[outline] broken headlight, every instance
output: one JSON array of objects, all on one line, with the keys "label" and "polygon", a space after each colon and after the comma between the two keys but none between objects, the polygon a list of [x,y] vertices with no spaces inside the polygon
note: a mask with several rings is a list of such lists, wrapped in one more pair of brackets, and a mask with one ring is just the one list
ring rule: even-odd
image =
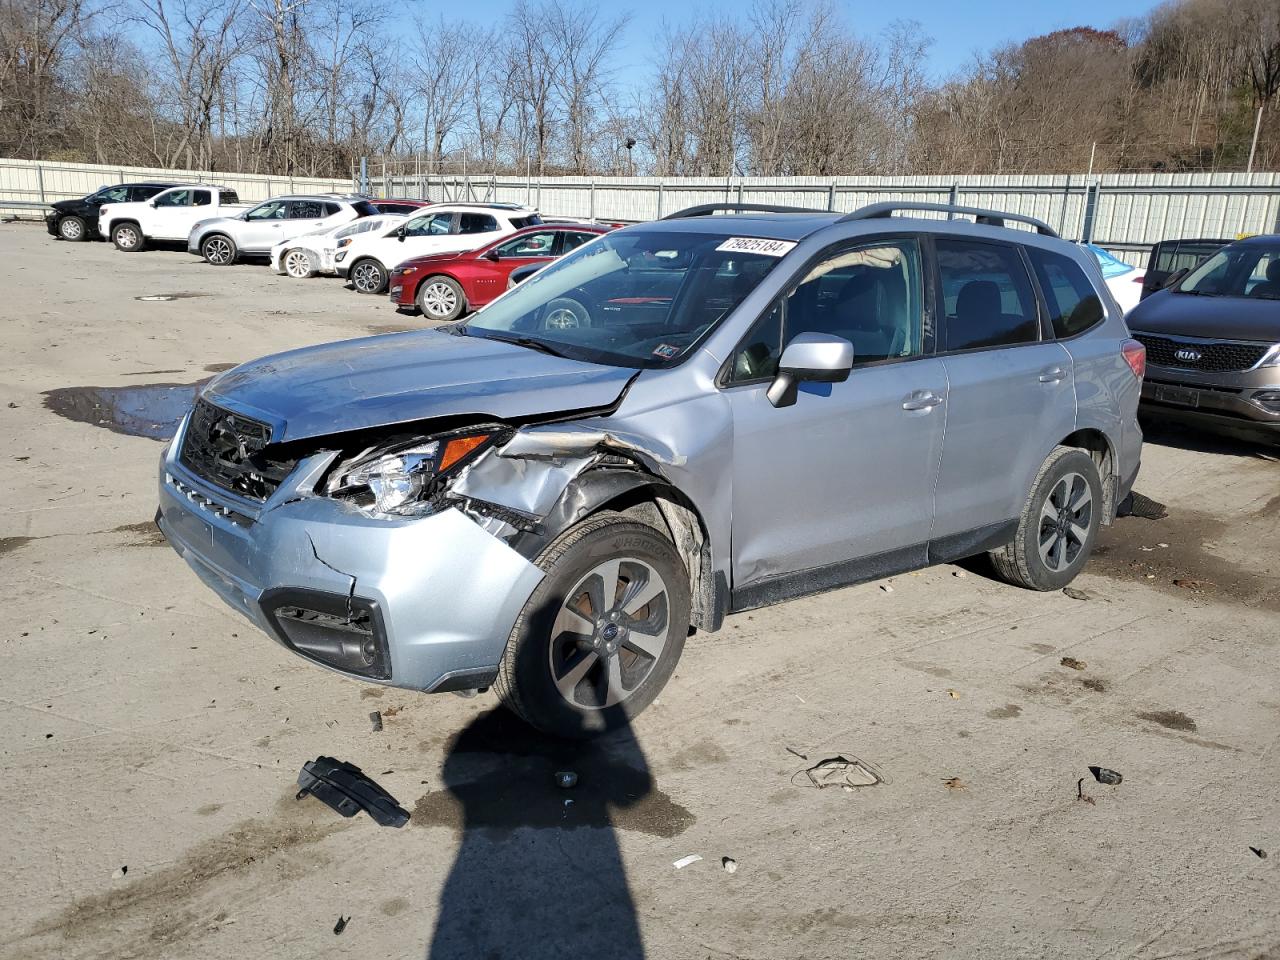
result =
[{"label": "broken headlight", "polygon": [[326,495],[349,498],[372,513],[390,516],[414,516],[426,511],[431,496],[441,478],[461,466],[487,445],[494,436],[492,431],[454,435],[435,439],[395,442],[370,448],[338,464],[325,483]]}]

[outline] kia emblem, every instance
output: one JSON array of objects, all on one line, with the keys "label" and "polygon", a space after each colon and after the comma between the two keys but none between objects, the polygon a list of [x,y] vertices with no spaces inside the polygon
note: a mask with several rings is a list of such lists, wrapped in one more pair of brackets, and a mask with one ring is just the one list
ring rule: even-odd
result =
[{"label": "kia emblem", "polygon": [[1202,359],[1202,352],[1193,348],[1180,348],[1175,353],[1175,358],[1181,361],[1192,363],[1197,362]]}]

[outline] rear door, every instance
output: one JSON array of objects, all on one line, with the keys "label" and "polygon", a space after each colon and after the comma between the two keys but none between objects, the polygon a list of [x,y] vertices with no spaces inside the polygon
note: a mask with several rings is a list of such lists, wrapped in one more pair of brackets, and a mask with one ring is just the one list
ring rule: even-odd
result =
[{"label": "rear door", "polygon": [[953,553],[972,534],[980,534],[1019,516],[1032,481],[1049,449],[1074,430],[1075,406],[1072,363],[1069,352],[1043,328],[1038,299],[1021,248],[1015,244],[938,236],[934,241],[938,311],[942,318],[943,361],[949,386],[946,434],[937,487],[937,510],[933,536],[941,554]]},{"label": "rear door", "polygon": [[[932,324],[926,307],[923,252],[917,238],[898,236],[852,242],[829,248],[796,286],[760,319],[735,352],[723,379],[734,422],[732,548],[733,585],[739,607],[864,578],[879,569],[923,564],[934,511],[933,491],[942,451],[947,389],[942,361],[933,356]],[[800,332],[826,333],[854,343],[854,368],[845,383],[802,383],[795,405],[774,408],[766,397],[784,345]]]}]

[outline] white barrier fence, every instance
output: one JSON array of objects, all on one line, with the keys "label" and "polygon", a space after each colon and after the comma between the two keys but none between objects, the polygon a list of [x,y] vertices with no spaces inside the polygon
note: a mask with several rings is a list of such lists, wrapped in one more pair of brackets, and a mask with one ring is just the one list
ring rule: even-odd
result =
[{"label": "white barrier fence", "polygon": [[[1097,242],[1133,263],[1141,263],[1151,244],[1163,239],[1197,237],[1231,238],[1245,234],[1280,233],[1280,173],[1237,173],[891,177],[691,178],[622,177],[618,178],[558,177],[554,178],[421,176],[407,174],[371,176],[364,188],[374,196],[425,196],[437,199],[528,203],[547,214],[609,220],[636,221],[653,219],[691,205],[706,203],[762,203],[850,211],[871,202],[940,202],[1010,211],[1043,219],[1068,239]],[[219,183],[235,189],[243,201],[252,202],[291,192],[346,192],[356,187],[347,179],[294,178],[252,174],[0,159],[0,214],[40,217],[48,202],[89,194],[105,184],[146,179]]]}]

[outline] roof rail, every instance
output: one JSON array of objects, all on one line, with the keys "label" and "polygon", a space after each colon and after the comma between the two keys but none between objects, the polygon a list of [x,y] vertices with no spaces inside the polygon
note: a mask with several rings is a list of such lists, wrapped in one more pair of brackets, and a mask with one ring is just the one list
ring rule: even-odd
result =
[{"label": "roof rail", "polygon": [[890,217],[896,211],[931,211],[974,216],[977,223],[999,227],[1005,226],[1005,220],[1015,220],[1033,226],[1039,234],[1057,238],[1059,234],[1044,221],[1026,215],[996,211],[988,209],[930,202],[900,202],[892,201],[870,204],[842,217],[838,222],[843,222]]},{"label": "roof rail", "polygon": [[706,216],[719,211],[735,212],[806,213],[828,213],[829,211],[812,208],[750,203],[714,203],[691,206],[664,216],[661,220],[670,220]]}]

